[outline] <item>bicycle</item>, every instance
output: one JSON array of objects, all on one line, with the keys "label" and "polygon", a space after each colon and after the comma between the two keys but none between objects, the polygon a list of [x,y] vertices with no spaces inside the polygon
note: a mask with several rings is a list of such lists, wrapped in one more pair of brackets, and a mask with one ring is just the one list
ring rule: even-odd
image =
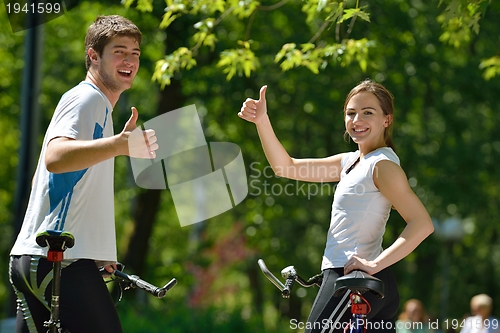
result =
[{"label": "bicycle", "polygon": [[[379,279],[359,270],[355,270],[346,275],[339,277],[336,281],[334,287],[334,296],[338,297],[344,294],[342,299],[327,320],[330,325],[323,325],[322,333],[329,329],[330,333],[336,328],[341,328],[339,322],[342,317],[349,307],[351,307],[351,319],[344,329],[344,332],[357,333],[362,333],[367,331],[367,316],[371,310],[370,303],[362,296],[365,292],[369,291],[379,298],[384,298],[384,283]],[[288,266],[281,271],[281,275],[286,280],[284,285],[267,267],[263,259],[259,259],[258,263],[261,270],[268,279],[281,291],[284,298],[290,298],[294,283],[297,282],[304,287],[316,286],[320,287],[322,282],[322,273],[318,274],[306,280],[300,277],[293,266]],[[339,313],[334,322],[332,322],[332,318],[336,315],[344,301],[349,297],[348,301],[344,308]]]},{"label": "bicycle", "polygon": [[[42,247],[48,247],[47,260],[53,263],[53,271],[52,294],[50,310],[50,316],[49,321],[44,322],[44,326],[48,328],[48,333],[61,333],[66,332],[61,326],[59,315],[60,298],[61,264],[64,258],[64,251],[69,248],[73,248],[75,241],[74,236],[70,233],[66,231],[52,230],[47,230],[36,235],[36,240],[37,244]],[[159,298],[165,297],[167,291],[174,287],[177,283],[177,279],[173,278],[162,288],[157,287],[141,279],[135,275],[130,275],[122,272],[124,266],[118,263],[120,270],[116,270],[112,273],[105,271],[103,266],[100,268],[101,274],[110,274],[113,281],[120,283],[120,290],[124,290],[135,288],[141,289]],[[118,303],[121,299],[121,293],[118,301]],[[122,284],[126,284],[124,289]]]}]

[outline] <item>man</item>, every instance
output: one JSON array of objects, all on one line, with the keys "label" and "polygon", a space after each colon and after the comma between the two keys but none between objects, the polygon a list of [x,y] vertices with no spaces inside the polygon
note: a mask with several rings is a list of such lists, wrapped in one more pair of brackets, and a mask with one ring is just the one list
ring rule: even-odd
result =
[{"label": "man", "polygon": [[485,294],[480,294],[472,297],[470,304],[471,312],[472,316],[467,318],[464,322],[462,327],[460,333],[500,333],[500,324],[497,318],[492,316],[493,301],[491,297]]},{"label": "man", "polygon": [[85,41],[87,74],[85,80],[64,94],[55,111],[45,136],[22,229],[11,251],[10,278],[18,299],[18,311],[16,332],[46,332],[42,324],[50,318],[50,301],[52,273],[52,264],[45,258],[47,249],[37,245],[35,239],[37,234],[46,230],[66,230],[75,236],[75,246],[65,252],[61,279],[60,318],[63,327],[73,333],[122,332],[116,309],[98,269],[102,265],[109,272],[113,272],[117,262],[114,216],[114,195],[113,188],[114,156],[125,155],[140,158],[155,158],[158,147],[154,131],[146,130],[143,137],[130,136],[135,127],[139,112],[132,106],[132,114],[120,134],[113,134],[112,110],[122,92],[131,87],[139,67],[141,32],[132,22],[118,15],[99,16],[88,29]]}]

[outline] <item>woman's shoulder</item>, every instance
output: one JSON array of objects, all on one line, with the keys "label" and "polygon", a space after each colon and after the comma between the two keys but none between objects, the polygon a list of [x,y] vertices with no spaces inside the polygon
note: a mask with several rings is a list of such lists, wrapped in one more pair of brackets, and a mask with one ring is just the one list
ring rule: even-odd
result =
[{"label": "woman's shoulder", "polygon": [[400,160],[398,156],[392,148],[388,147],[382,147],[377,149],[372,152],[365,158],[370,159],[375,163],[376,163],[382,160],[388,160],[400,165]]},{"label": "woman's shoulder", "polygon": [[341,167],[344,168],[348,165],[354,162],[360,155],[360,154],[359,150],[355,150],[357,151],[343,153],[342,156],[341,163]]}]

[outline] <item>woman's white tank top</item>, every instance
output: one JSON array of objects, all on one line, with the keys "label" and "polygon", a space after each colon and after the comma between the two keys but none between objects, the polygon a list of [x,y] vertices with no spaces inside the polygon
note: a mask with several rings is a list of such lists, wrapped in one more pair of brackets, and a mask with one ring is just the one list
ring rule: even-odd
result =
[{"label": "woman's white tank top", "polygon": [[389,160],[399,165],[399,158],[391,148],[383,147],[371,152],[360,159],[358,163],[351,171],[347,172],[356,162],[360,155],[359,151],[348,153],[343,157],[341,162],[342,170],[340,180],[336,187],[332,206],[331,221],[328,233],[326,247],[322,262],[322,270],[337,267],[343,267],[346,262],[352,255],[356,255],[367,260],[374,260],[382,251],[382,241],[386,223],[388,219],[392,205],[380,192],[375,185],[373,179],[377,172],[376,164],[383,160]]}]

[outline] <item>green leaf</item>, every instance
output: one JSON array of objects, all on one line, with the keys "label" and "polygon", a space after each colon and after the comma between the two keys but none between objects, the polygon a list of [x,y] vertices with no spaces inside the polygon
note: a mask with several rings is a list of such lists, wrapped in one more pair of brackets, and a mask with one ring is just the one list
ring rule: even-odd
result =
[{"label": "green leaf", "polygon": [[[137,4],[136,7],[139,11],[144,12],[152,12],[153,8],[153,5],[152,0],[137,0]],[[124,2],[123,3],[126,8],[130,8],[133,4],[136,1],[134,0],[124,0]]]},{"label": "green leaf", "polygon": [[294,43],[288,43],[283,45],[281,50],[276,54],[274,61],[277,63],[291,51],[295,50],[296,44]]},{"label": "green leaf", "polygon": [[310,62],[305,63],[305,66],[309,69],[315,74],[318,74],[319,72],[319,68],[318,70],[319,64],[317,62],[313,62],[309,61]]},{"label": "green leaf", "polygon": [[304,43],[306,44],[301,44],[302,50],[302,52],[307,52],[314,49],[315,48],[315,44],[311,43]]},{"label": "green leaf", "polygon": [[367,22],[370,22],[370,13],[364,12],[365,11],[361,11],[358,13],[358,17]]},{"label": "green leaf", "polygon": [[485,80],[489,80],[498,75],[500,75],[500,56],[493,56],[493,57],[486,59],[485,59],[480,63],[479,68],[484,70],[483,72],[483,76]]},{"label": "green leaf", "polygon": [[223,73],[227,73],[226,79],[229,81],[235,74],[242,75],[249,77],[253,71],[255,71],[259,65],[259,62],[252,50],[250,48],[250,41],[239,41],[238,43],[243,46],[243,48],[237,49],[232,49],[226,50],[221,53],[221,57],[216,66],[223,68]]},{"label": "green leaf", "polygon": [[152,0],[138,0],[137,9],[143,12],[152,12],[153,8]]},{"label": "green leaf", "polygon": [[346,9],[345,8],[344,13],[339,21],[339,23],[343,22],[358,15],[361,11],[361,9],[359,8],[349,8],[351,9]]},{"label": "green leaf", "polygon": [[160,83],[163,89],[165,85],[169,85],[171,83],[171,79],[175,73],[183,69],[188,70],[196,65],[196,61],[193,57],[192,52],[188,49],[184,47],[180,47],[172,53],[165,56],[165,58],[157,61],[155,66],[155,70],[153,75],[152,80]]},{"label": "green leaf", "polygon": [[352,8],[346,9],[344,10],[344,14],[339,21],[339,23],[343,22],[351,18],[353,18],[357,16],[364,20],[368,22],[370,22],[370,20],[369,13],[362,11],[364,10],[362,9],[366,7],[362,7],[360,8]]},{"label": "green leaf", "polygon": [[250,0],[228,0],[227,2],[229,6],[229,8],[232,8],[233,14],[240,20],[248,17],[254,13],[254,12],[260,4],[260,1]]},{"label": "green leaf", "polygon": [[326,0],[319,0],[318,2],[317,9],[315,9],[319,12],[323,10],[326,6],[328,1]]},{"label": "green leaf", "polygon": [[130,8],[130,7],[134,2],[136,0],[125,0],[123,3],[126,8]]},{"label": "green leaf", "polygon": [[167,11],[163,16],[162,22],[160,23],[159,27],[162,29],[166,29],[171,23],[175,21],[175,20],[179,15],[180,14],[176,14],[174,15],[172,11]]},{"label": "green leaf", "polygon": [[206,36],[203,42],[203,45],[206,46],[210,47],[211,51],[214,51],[215,47],[215,44],[217,40],[216,36],[214,34],[210,34]]}]

